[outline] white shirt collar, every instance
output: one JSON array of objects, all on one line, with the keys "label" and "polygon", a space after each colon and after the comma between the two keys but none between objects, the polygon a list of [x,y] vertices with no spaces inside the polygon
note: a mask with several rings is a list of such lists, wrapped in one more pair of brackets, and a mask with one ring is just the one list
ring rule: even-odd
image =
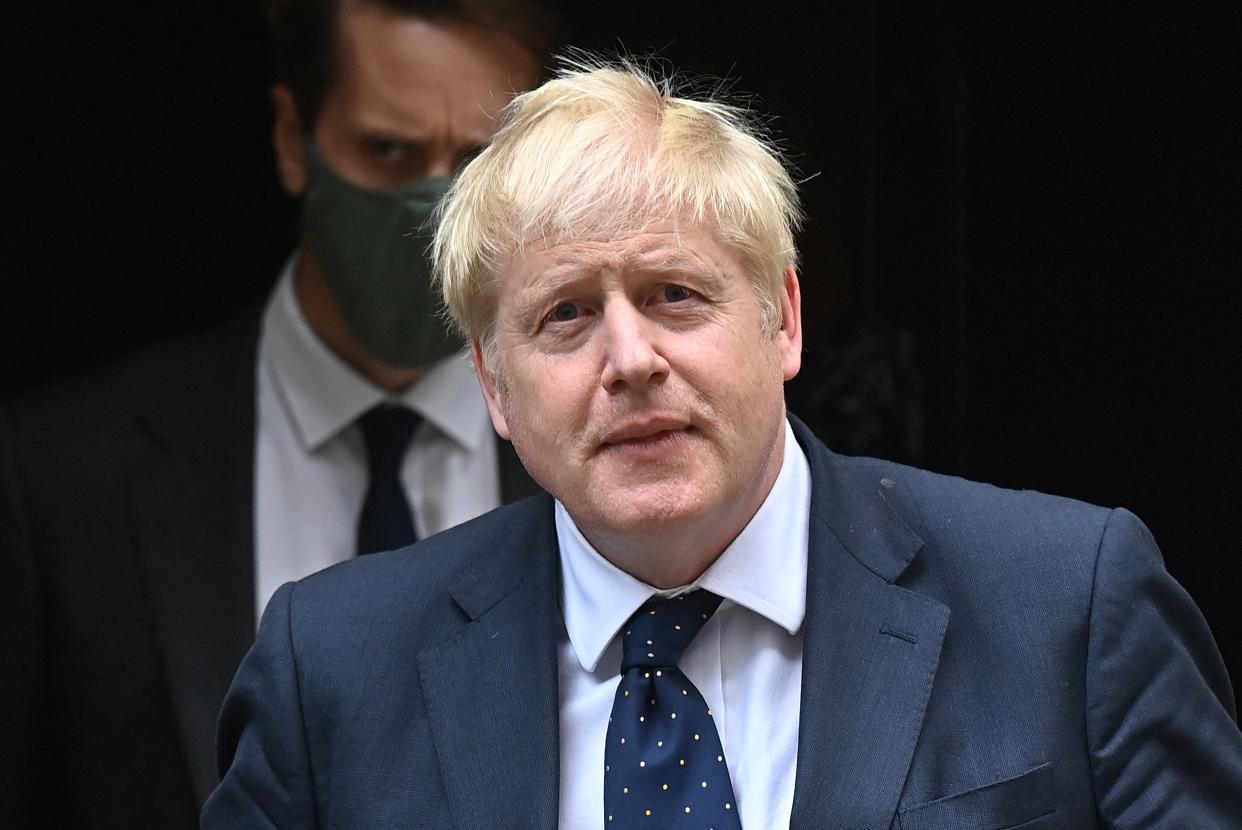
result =
[{"label": "white shirt collar", "polygon": [[427,422],[462,446],[473,451],[490,432],[486,427],[487,409],[478,405],[479,394],[467,352],[451,355],[435,364],[423,378],[400,396],[392,396],[353,370],[319,339],[303,316],[294,292],[293,277],[297,259],[296,252],[285,265],[264,314],[263,334],[266,344],[266,369],[283,408],[305,450],[314,451],[354,422],[360,415],[383,401],[402,403],[419,413]]},{"label": "white shirt collar", "polygon": [[800,629],[805,614],[810,485],[809,464],[786,421],[782,468],[769,494],[750,522],[709,568],[692,585],[661,591],[623,572],[598,553],[582,534],[558,499],[554,510],[562,568],[562,606],[568,635],[582,669],[593,673],[604,651],[628,618],[648,599],[658,594],[671,596],[693,588],[705,588],[778,624],[792,635]]}]

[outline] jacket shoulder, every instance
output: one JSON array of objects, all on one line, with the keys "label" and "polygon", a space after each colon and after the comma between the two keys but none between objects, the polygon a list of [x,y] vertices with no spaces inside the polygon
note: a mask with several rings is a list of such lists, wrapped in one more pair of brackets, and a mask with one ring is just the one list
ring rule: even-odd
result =
[{"label": "jacket shoulder", "polygon": [[931,530],[945,528],[952,524],[993,524],[1001,531],[1012,531],[1029,524],[1051,532],[1061,529],[1079,533],[1085,526],[1101,531],[1111,509],[1075,499],[1028,489],[1015,489],[872,458],[837,456],[851,477],[872,487],[897,509],[908,522]]},{"label": "jacket shoulder", "polygon": [[899,525],[901,534],[917,539],[918,552],[906,574],[906,583],[934,574],[965,586],[986,574],[1008,578],[1068,580],[1081,588],[1089,586],[1095,558],[1113,510],[1076,500],[1029,490],[1014,490],[878,459],[837,455],[804,431],[799,437],[808,456],[812,472],[812,514],[873,566],[884,561],[868,537],[895,533]]},{"label": "jacket shoulder", "polygon": [[[135,436],[164,437],[159,428],[165,424],[194,423],[223,417],[223,410],[240,400],[253,406],[254,370],[258,338],[260,309],[256,307],[212,328],[149,346],[88,372],[29,390],[5,403],[7,425],[17,454],[34,475],[39,470],[80,470],[85,462],[98,463],[104,467],[130,456]],[[157,428],[149,431],[140,413],[149,413]]]},{"label": "jacket shoulder", "polygon": [[930,531],[953,524],[993,523],[1002,531],[1027,522],[1047,524],[1052,530],[1061,525],[1078,530],[1085,524],[1101,529],[1110,510],[1078,500],[1030,490],[1011,489],[881,459],[835,453],[816,437],[805,424],[791,415],[790,420],[796,436],[810,463],[814,486],[820,490],[819,504],[828,502],[832,509],[863,510],[879,498],[898,513],[912,529],[924,528]]},{"label": "jacket shoulder", "polygon": [[128,408],[152,395],[172,394],[185,387],[209,382],[231,368],[239,360],[248,360],[252,364],[257,351],[261,307],[254,306],[217,325],[143,347],[103,365],[73,376],[41,385],[12,397],[7,404],[12,420],[22,428],[34,428],[50,420],[55,423],[76,418],[90,418],[113,409]]},{"label": "jacket shoulder", "polygon": [[552,497],[542,493],[502,507],[399,550],[365,555],[333,566],[294,583],[289,614],[302,639],[345,629],[363,632],[397,625],[423,643],[434,642],[447,632],[486,611],[529,575],[557,559]]}]

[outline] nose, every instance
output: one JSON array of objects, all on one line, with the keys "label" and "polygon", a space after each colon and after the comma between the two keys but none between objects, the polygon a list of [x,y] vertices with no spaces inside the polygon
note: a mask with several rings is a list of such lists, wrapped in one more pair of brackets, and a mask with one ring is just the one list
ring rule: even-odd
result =
[{"label": "nose", "polygon": [[426,144],[426,158],[427,166],[424,176],[453,176],[479,149],[478,144],[465,136],[451,132]]},{"label": "nose", "polygon": [[463,142],[441,136],[425,143],[426,161],[426,168],[423,174],[428,177],[453,175],[456,171],[467,146]]},{"label": "nose", "polygon": [[658,334],[656,325],[631,304],[625,301],[615,301],[606,305],[603,313],[604,365],[601,380],[602,385],[610,394],[629,389],[639,389],[653,383],[660,383],[668,377],[670,367],[654,339]]}]

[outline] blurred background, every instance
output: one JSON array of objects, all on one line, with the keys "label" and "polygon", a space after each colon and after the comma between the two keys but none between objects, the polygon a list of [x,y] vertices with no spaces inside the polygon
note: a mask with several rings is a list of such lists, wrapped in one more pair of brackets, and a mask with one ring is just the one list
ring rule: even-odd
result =
[{"label": "blurred background", "polygon": [[[883,456],[1011,487],[1039,489],[1135,511],[1152,527],[1171,569],[1204,608],[1238,686],[1242,685],[1239,538],[1242,401],[1238,368],[1242,257],[1242,174],[1236,118],[1242,75],[1242,4],[1231,2],[983,2],[748,4],[627,2],[564,5],[572,44],[655,55],[688,72],[726,79],[765,113],[799,171],[809,220],[800,241],[808,345],[803,374],[789,388],[790,405],[839,451]],[[212,323],[264,298],[296,238],[296,205],[279,191],[271,160],[267,45],[257,3],[32,4],[9,15],[4,62],[10,92],[3,133],[4,277],[0,305],[0,395],[91,368],[148,342]]]}]

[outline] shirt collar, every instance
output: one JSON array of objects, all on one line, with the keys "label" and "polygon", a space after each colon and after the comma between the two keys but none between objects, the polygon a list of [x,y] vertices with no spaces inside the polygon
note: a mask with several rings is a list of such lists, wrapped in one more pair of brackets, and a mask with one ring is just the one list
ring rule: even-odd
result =
[{"label": "shirt collar", "polygon": [[293,280],[297,259],[296,253],[286,262],[263,317],[264,370],[268,373],[283,408],[305,450],[314,451],[354,422],[359,416],[381,402],[402,403],[422,415],[425,420],[459,444],[473,451],[488,434],[487,414],[466,353],[456,353],[436,363],[420,381],[398,397],[389,394],[353,370],[319,339],[306,321],[296,299]]},{"label": "shirt collar", "polygon": [[562,597],[566,630],[579,662],[587,672],[593,672],[606,648],[629,617],[654,595],[672,596],[694,588],[705,588],[778,624],[792,635],[800,629],[805,614],[810,485],[809,465],[787,422],[781,471],[768,495],[753,518],[713,564],[692,585],[661,591],[622,571],[599,554],[585,538],[558,499],[554,510],[562,568]]},{"label": "shirt collar", "polygon": [[483,441],[493,437],[491,422],[468,351],[464,350],[447,357],[435,364],[422,379],[404,394],[401,400],[424,417],[426,421],[460,445],[472,451],[479,449]]}]

